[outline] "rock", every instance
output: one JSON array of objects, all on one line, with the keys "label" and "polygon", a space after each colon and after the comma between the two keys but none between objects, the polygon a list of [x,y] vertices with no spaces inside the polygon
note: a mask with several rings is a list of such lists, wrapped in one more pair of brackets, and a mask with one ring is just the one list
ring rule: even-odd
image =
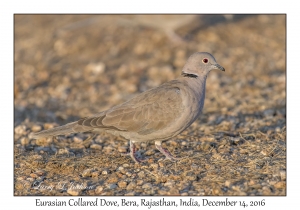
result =
[{"label": "rock", "polygon": [[136,187],[136,183],[133,181],[129,183],[126,188],[127,190],[131,190],[135,188]]},{"label": "rock", "polygon": [[123,181],[119,181],[118,184],[119,187],[121,188],[125,188],[127,186],[127,182]]},{"label": "rock", "polygon": [[286,171],[284,170],[280,170],[280,172],[279,172],[281,180],[284,181],[286,180]]},{"label": "rock", "polygon": [[101,150],[102,148],[102,146],[98,144],[93,144],[89,147],[92,149]]},{"label": "rock", "polygon": [[145,176],[145,175],[144,171],[142,171],[138,173],[139,178],[144,178]]},{"label": "rock", "polygon": [[80,195],[81,191],[82,190],[78,189],[69,188],[67,191],[68,194],[74,196],[76,196]]},{"label": "rock", "polygon": [[16,134],[21,135],[25,135],[26,133],[26,126],[24,125],[20,125],[16,127],[15,128],[14,130]]},{"label": "rock", "polygon": [[117,186],[114,182],[113,184],[108,184],[107,187],[109,189],[113,189],[117,188]]},{"label": "rock", "polygon": [[83,177],[89,177],[93,174],[90,173],[92,173],[92,169],[87,169],[83,171],[82,174]]},{"label": "rock", "polygon": [[119,146],[121,147],[118,147],[118,151],[121,153],[126,153],[127,151],[127,147],[123,146]]},{"label": "rock", "polygon": [[150,183],[146,183],[142,185],[142,188],[147,189],[148,189],[152,188],[152,184]]},{"label": "rock", "polygon": [[73,138],[74,143],[79,144],[83,143],[83,139],[76,136]]},{"label": "rock", "polygon": [[22,137],[20,140],[22,146],[25,146],[29,144],[29,139],[26,137]]},{"label": "rock", "polygon": [[96,195],[97,194],[99,194],[103,191],[103,187],[101,186],[97,186],[95,190]]},{"label": "rock", "polygon": [[33,125],[31,128],[31,129],[33,132],[37,132],[41,130],[42,128],[42,126],[38,125]]},{"label": "rock", "polygon": [[137,185],[142,185],[144,181],[140,179],[138,180],[137,181]]},{"label": "rock", "polygon": [[102,173],[103,175],[107,175],[108,173],[108,171],[107,170],[103,170]]}]

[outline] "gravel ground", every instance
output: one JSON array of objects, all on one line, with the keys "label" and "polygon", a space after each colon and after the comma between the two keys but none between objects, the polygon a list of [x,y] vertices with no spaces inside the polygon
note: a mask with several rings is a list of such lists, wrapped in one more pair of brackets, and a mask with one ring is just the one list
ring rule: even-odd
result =
[{"label": "gravel ground", "polygon": [[[94,15],[15,15],[15,34],[14,113],[14,195],[213,195],[286,195],[286,15],[214,15],[174,16]],[[125,152],[129,144],[121,138],[104,133],[88,140],[89,133],[34,140],[28,138],[30,133],[64,124],[106,109],[125,101],[135,95],[179,76],[182,68],[189,55],[198,51],[212,52],[218,63],[225,67],[226,72],[212,71],[208,77],[205,105],[202,116],[180,135],[162,144],[182,160],[174,163],[164,159],[163,155],[155,148],[153,142],[137,144],[139,154],[148,160],[140,164],[136,164],[128,157],[121,156],[119,152]]]}]

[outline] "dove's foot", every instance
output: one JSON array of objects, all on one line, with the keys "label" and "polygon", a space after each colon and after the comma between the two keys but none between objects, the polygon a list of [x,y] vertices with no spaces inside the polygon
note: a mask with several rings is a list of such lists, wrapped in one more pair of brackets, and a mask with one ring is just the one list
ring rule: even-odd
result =
[{"label": "dove's foot", "polygon": [[121,153],[122,156],[131,156],[131,157],[136,163],[140,163],[146,161],[146,159],[140,159],[135,156],[136,148],[133,142],[131,140],[130,142],[130,151],[127,153]]},{"label": "dove's foot", "polygon": [[168,150],[163,148],[161,145],[161,141],[155,141],[155,145],[158,150],[166,156],[166,158],[172,161],[176,161],[181,159],[182,158],[178,158],[172,155]]}]

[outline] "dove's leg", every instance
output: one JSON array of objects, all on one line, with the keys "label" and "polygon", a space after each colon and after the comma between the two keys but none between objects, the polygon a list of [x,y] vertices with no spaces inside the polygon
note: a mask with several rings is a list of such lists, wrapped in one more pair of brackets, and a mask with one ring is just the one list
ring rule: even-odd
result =
[{"label": "dove's leg", "polygon": [[158,150],[166,156],[166,158],[171,160],[173,161],[178,160],[181,158],[177,158],[172,155],[168,150],[163,148],[161,145],[161,141],[155,141],[155,145]]},{"label": "dove's leg", "polygon": [[136,148],[133,142],[131,140],[130,143],[130,149],[129,153],[122,153],[122,155],[130,155],[133,160],[137,163],[143,162],[145,160],[140,159],[135,156]]}]

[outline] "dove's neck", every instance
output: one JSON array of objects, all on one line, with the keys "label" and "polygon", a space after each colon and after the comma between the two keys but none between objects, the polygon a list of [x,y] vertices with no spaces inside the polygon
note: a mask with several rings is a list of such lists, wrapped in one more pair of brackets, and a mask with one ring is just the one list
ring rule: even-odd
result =
[{"label": "dove's neck", "polygon": [[183,75],[183,77],[181,77],[181,80],[185,81],[185,82],[192,91],[196,97],[197,99],[198,97],[199,102],[205,98],[205,94],[206,84],[207,74],[204,74],[200,76],[192,75],[191,76]]}]

